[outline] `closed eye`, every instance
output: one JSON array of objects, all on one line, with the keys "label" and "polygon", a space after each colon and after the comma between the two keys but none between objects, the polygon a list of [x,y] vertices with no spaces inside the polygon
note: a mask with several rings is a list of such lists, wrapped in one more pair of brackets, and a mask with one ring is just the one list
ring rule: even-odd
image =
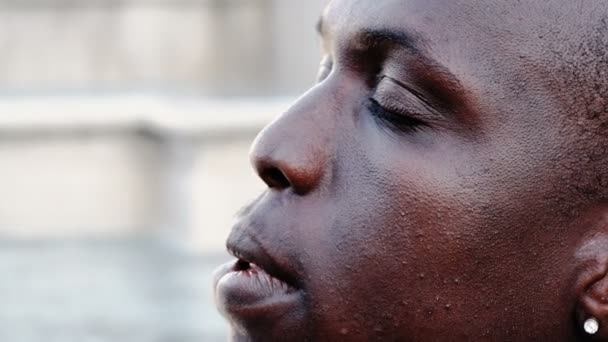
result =
[{"label": "closed eye", "polygon": [[374,117],[382,122],[382,123],[387,124],[397,131],[407,133],[414,133],[429,126],[426,123],[405,113],[401,113],[385,107],[372,97],[369,99],[368,108],[370,112]]}]

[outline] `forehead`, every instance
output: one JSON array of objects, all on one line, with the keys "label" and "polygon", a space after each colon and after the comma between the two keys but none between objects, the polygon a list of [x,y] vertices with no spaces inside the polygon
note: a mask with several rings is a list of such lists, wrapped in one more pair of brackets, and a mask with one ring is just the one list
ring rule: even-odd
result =
[{"label": "forehead", "polygon": [[[326,8],[324,15],[327,21],[342,27],[348,26],[352,27],[372,23],[398,27],[438,28],[437,24],[444,28],[443,32],[448,33],[465,29],[470,32],[489,33],[502,30],[507,30],[514,33],[529,29],[542,23],[547,24],[546,19],[552,17],[558,20],[554,23],[564,25],[567,18],[577,17],[570,15],[560,15],[559,12],[566,13],[575,8],[567,3],[560,4],[556,1],[511,1],[443,0],[332,0]],[[582,14],[580,8],[577,14]]]},{"label": "forehead", "polygon": [[[549,107],[557,93],[545,85],[552,76],[555,54],[550,53],[556,45],[574,41],[573,36],[587,9],[579,9],[576,16],[571,15],[574,2],[544,1],[489,1],[467,0],[333,0],[323,14],[323,30],[325,39],[331,47],[348,45],[359,31],[371,29],[403,30],[418,39],[425,53],[456,77],[482,112],[499,117],[512,116],[509,112],[522,114],[529,111],[530,103],[537,103],[540,96]],[[525,120],[533,119],[529,115]]]},{"label": "forehead", "polygon": [[556,28],[563,34],[566,21],[572,16],[566,16],[555,13],[561,8],[552,1],[525,1],[521,2],[501,1],[450,0],[332,0],[323,14],[323,28],[327,36],[336,41],[348,41],[356,32],[371,28],[394,29],[404,30],[414,35],[421,40],[428,51],[435,59],[456,69],[467,68],[465,61],[480,63],[487,62],[494,70],[509,62],[513,54],[522,54],[537,55],[542,54],[543,45],[549,37],[556,37]]}]

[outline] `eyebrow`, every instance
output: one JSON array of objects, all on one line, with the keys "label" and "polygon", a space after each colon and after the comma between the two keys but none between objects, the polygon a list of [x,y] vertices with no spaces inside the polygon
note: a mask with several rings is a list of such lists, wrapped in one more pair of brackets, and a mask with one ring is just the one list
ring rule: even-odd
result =
[{"label": "eyebrow", "polygon": [[[450,72],[448,68],[429,55],[422,46],[424,40],[414,32],[389,28],[368,28],[360,31],[355,34],[353,38],[349,40],[349,45],[356,45],[356,50],[367,51],[382,47],[397,47],[408,52],[426,65],[446,78],[449,79],[455,83],[459,83],[457,77]],[[318,20],[315,26],[319,35],[323,38],[327,36],[325,20],[322,15]]]},{"label": "eyebrow", "polygon": [[[451,90],[461,94],[464,93],[461,82],[447,67],[429,55],[423,45],[424,39],[414,32],[380,27],[382,28],[374,28],[364,29],[356,33],[353,38],[349,40],[349,44],[355,44],[357,50],[367,51],[380,47],[397,47],[408,52],[425,65],[431,73],[427,73],[427,77],[431,75],[430,79],[436,80],[441,79],[443,84]],[[316,31],[323,39],[327,34],[324,16],[321,16],[316,23]],[[465,98],[458,96],[462,101]]]},{"label": "eyebrow", "polygon": [[[365,29],[355,34],[354,38],[349,41],[355,44],[359,50],[370,50],[374,48],[388,45],[393,46],[397,46],[403,49],[407,50],[413,54],[434,65],[440,65],[431,58],[419,47],[421,39],[411,32],[391,29],[387,28],[380,28],[378,29]],[[316,31],[322,38],[326,36],[326,26],[324,16],[321,16],[317,21],[315,27]]]},{"label": "eyebrow", "polygon": [[354,41],[359,49],[364,50],[370,50],[377,47],[388,46],[397,46],[425,59],[426,60],[431,59],[415,44],[420,40],[408,33],[389,29],[367,29],[356,34]]}]

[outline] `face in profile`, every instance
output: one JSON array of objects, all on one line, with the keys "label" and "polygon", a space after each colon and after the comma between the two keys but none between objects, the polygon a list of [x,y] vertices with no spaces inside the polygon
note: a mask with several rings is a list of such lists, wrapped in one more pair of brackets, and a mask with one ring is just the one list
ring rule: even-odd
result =
[{"label": "face in profile", "polygon": [[[601,63],[594,63],[594,39],[601,14],[608,14],[604,3],[592,8],[563,1],[528,2],[417,0],[334,0],[323,13],[319,26],[324,54],[317,84],[260,134],[251,151],[252,164],[269,189],[243,211],[228,240],[228,250],[237,260],[217,271],[215,290],[219,309],[231,323],[234,340],[277,341],[358,341],[381,340],[420,341],[486,340],[491,341],[561,341],[585,338],[581,325],[591,315],[603,325],[608,308],[598,298],[608,291],[608,284],[603,284],[608,247],[601,238],[608,229],[608,191],[605,132],[608,120],[602,98],[592,94]],[[593,117],[587,113],[597,107],[598,115]]]}]

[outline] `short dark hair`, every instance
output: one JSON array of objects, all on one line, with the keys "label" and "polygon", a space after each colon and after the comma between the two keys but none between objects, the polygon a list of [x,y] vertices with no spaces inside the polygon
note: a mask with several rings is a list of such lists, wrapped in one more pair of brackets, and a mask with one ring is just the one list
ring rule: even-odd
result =
[{"label": "short dark hair", "polygon": [[572,154],[564,157],[574,179],[571,183],[579,194],[590,201],[600,202],[608,201],[608,11],[591,22],[581,23],[580,27],[584,27],[582,39],[566,43],[557,41],[555,47],[552,52],[556,57],[558,68],[557,72],[561,98],[568,99],[565,107],[569,113],[561,132],[571,135],[574,139],[573,149],[563,153]]}]

